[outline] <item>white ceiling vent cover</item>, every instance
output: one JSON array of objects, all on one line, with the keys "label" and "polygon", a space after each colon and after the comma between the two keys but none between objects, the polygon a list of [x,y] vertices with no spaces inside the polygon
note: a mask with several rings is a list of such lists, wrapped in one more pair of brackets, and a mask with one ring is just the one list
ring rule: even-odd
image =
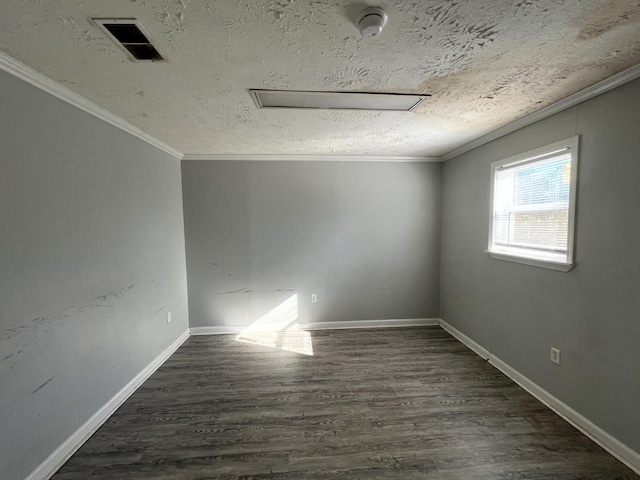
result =
[{"label": "white ceiling vent cover", "polygon": [[112,40],[127,53],[131,60],[138,62],[149,61],[154,62],[165,61],[164,57],[156,46],[152,44],[149,34],[145,30],[137,19],[131,18],[92,18],[93,22]]},{"label": "white ceiling vent cover", "polygon": [[398,94],[388,93],[340,92],[296,91],[274,90],[261,90],[251,89],[250,93],[258,108],[288,108],[321,109],[367,110],[390,111],[412,111],[426,99],[429,95]]}]

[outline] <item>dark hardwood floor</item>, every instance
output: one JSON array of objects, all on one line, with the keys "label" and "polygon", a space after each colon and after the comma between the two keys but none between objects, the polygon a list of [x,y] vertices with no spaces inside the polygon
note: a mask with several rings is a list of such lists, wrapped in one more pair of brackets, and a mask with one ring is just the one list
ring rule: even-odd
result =
[{"label": "dark hardwood floor", "polygon": [[313,357],[236,341],[232,335],[191,337],[54,476],[54,480],[87,479],[415,479],[635,479],[639,477],[439,327],[312,331]]}]

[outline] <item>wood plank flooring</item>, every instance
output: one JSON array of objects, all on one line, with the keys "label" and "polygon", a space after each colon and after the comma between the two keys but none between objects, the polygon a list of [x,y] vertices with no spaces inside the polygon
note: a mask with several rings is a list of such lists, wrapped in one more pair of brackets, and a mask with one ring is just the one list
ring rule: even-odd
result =
[{"label": "wood plank flooring", "polygon": [[322,479],[437,479],[442,480],[467,479],[640,479],[630,470],[437,326],[408,328],[312,331],[313,357],[236,341],[233,335],[191,337],[54,476],[53,480],[120,479]]}]

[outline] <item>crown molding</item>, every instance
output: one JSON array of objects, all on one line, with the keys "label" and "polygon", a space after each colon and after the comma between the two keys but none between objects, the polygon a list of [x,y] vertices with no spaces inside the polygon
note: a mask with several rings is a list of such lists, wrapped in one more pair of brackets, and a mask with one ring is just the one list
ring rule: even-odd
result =
[{"label": "crown molding", "polygon": [[92,115],[138,138],[178,159],[182,159],[182,153],[109,111],[67,88],[0,51],[0,69],[19,78],[44,91]]},{"label": "crown molding", "polygon": [[522,128],[544,119],[616,88],[640,77],[640,64],[639,64],[582,90],[563,99],[555,103],[514,121],[449,152],[441,157],[442,161],[446,161]]},{"label": "crown molding", "polygon": [[186,160],[225,161],[310,161],[333,162],[396,162],[415,163],[438,162],[443,161],[442,157],[410,156],[365,155],[303,154],[284,154],[280,155],[276,154],[185,154],[181,159]]},{"label": "crown molding", "polygon": [[302,154],[184,154],[109,111],[67,88],[0,51],[0,70],[5,71],[58,98],[136,137],[178,159],[218,161],[224,160],[241,161],[284,161],[395,162],[423,163],[428,162],[444,162],[522,128],[532,124],[627,83],[640,77],[640,64],[626,70],[582,90],[568,97],[512,122],[453,150],[442,156],[398,156],[376,155]]}]

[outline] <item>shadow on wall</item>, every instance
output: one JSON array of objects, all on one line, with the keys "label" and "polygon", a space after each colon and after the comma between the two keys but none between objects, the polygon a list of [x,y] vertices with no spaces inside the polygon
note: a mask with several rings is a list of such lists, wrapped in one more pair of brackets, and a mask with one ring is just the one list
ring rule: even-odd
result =
[{"label": "shadow on wall", "polygon": [[237,341],[259,345],[312,356],[313,352],[311,336],[309,331],[302,330],[297,322],[298,318],[298,294],[296,293],[259,318],[248,326],[236,336]]}]

